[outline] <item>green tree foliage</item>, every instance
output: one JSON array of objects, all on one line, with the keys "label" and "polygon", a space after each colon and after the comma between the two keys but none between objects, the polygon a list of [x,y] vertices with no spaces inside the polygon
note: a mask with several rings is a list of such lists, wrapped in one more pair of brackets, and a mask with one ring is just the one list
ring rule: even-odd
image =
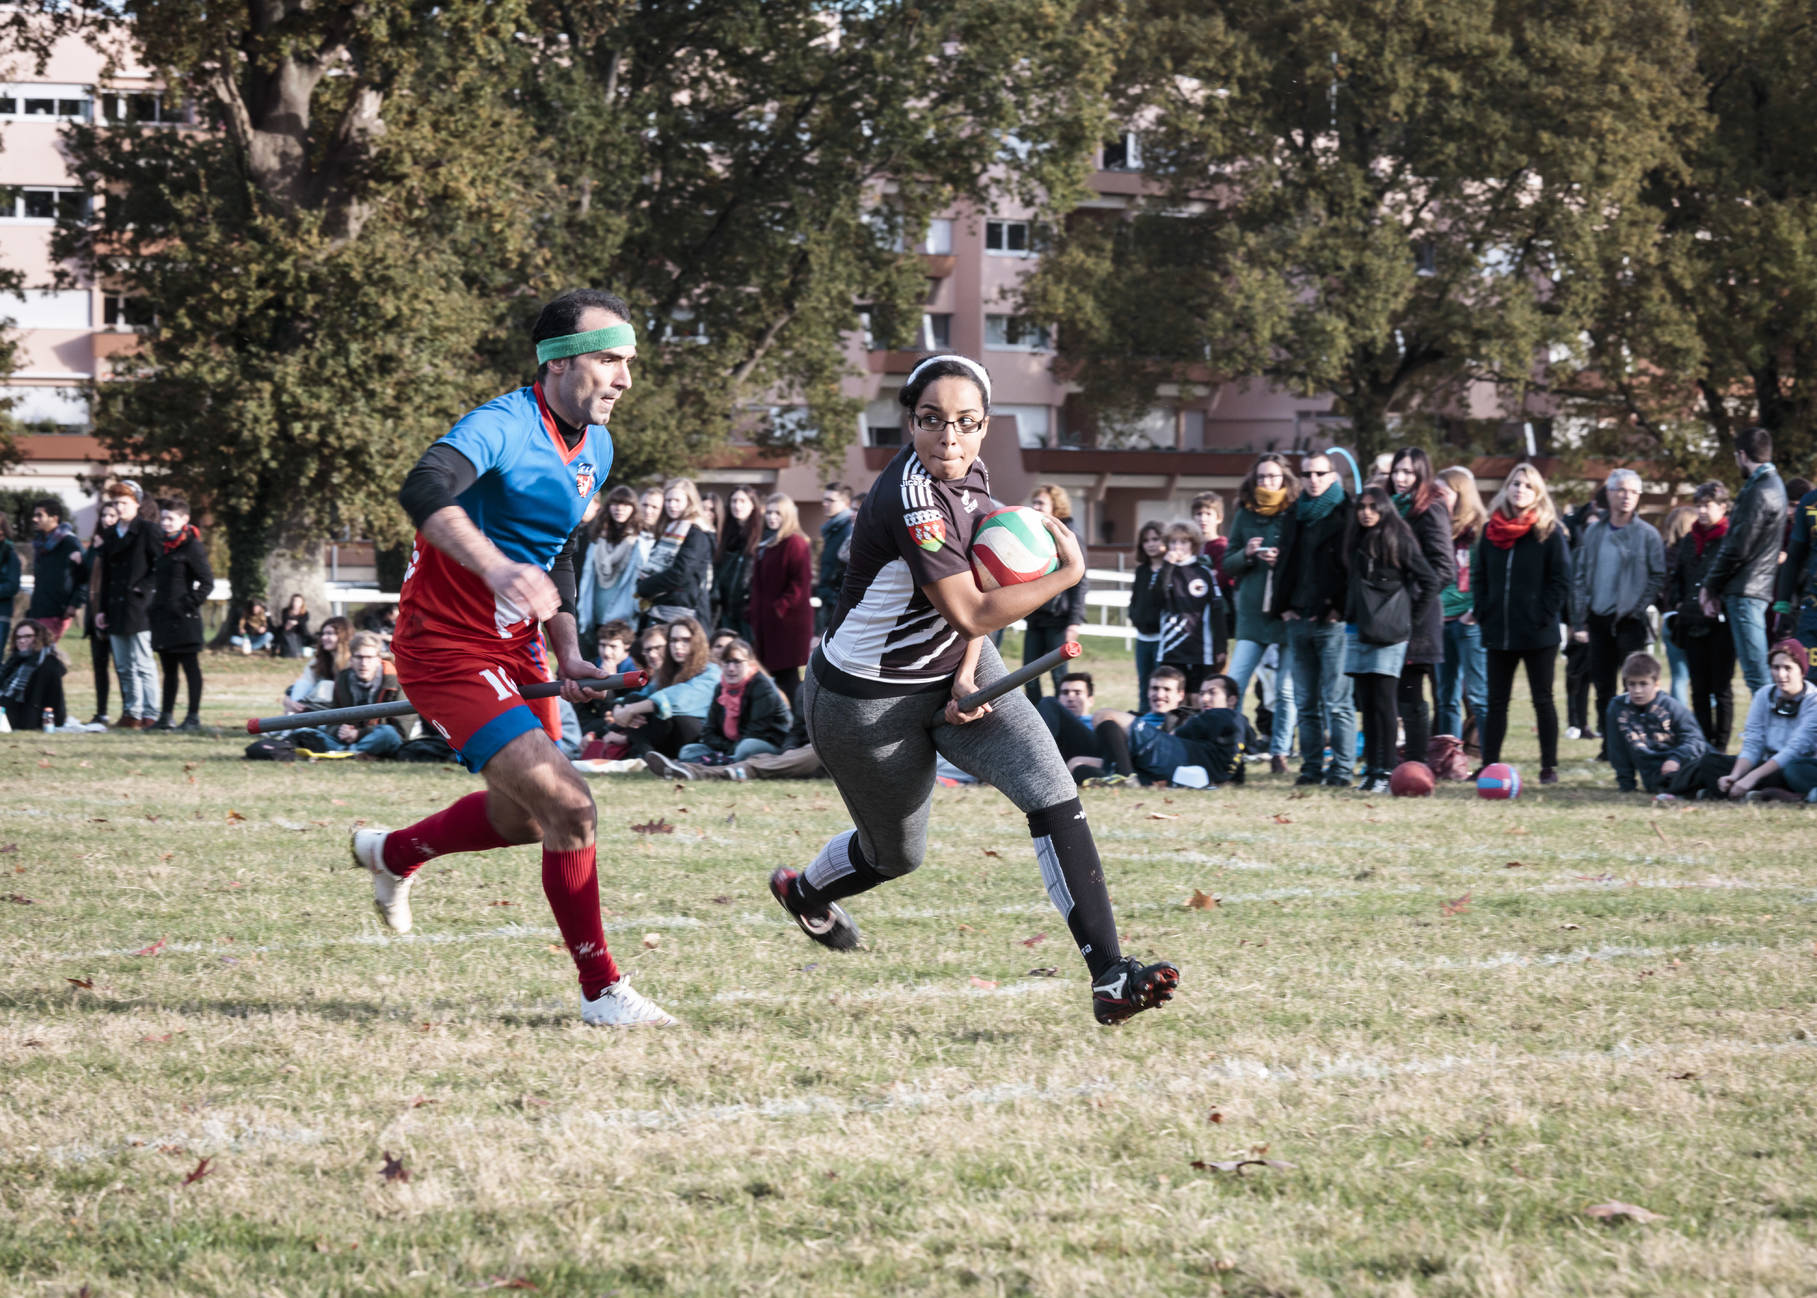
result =
[{"label": "green tree foliage", "polygon": [[1545,350],[1580,333],[1596,296],[1571,273],[1591,251],[1609,257],[1626,228],[1613,219],[1650,174],[1671,164],[1696,108],[1682,6],[1674,0],[1499,0],[1471,6],[1440,0],[1150,0],[1126,7],[1132,31],[1118,75],[1119,114],[1141,133],[1144,169],[1162,190],[1126,220],[1077,215],[1029,288],[1028,309],[1060,323],[1061,352],[1110,426],[1141,412],[1159,380],[1259,375],[1301,394],[1330,392],[1365,455],[1399,441],[1389,421],[1457,396],[1468,379],[1505,384],[1515,409]]},{"label": "green tree foliage", "polygon": [[1067,203],[1075,196],[1102,120],[1113,29],[1079,0],[928,0],[911,4],[864,0],[731,0],[711,6],[534,1],[532,26],[543,37],[521,44],[520,87],[559,182],[543,233],[552,289],[570,281],[611,285],[647,314],[652,337],[640,347],[640,378],[626,402],[627,460],[637,470],[721,446],[735,427],[763,441],[788,444],[802,429],[768,417],[769,407],[802,405],[820,453],[839,455],[857,430],[858,404],[839,393],[858,303],[878,304],[874,319],[919,320],[929,283],[914,249],[932,214],[956,200],[1010,188],[1037,203]]},{"label": "green tree foliage", "polygon": [[1591,443],[1609,455],[1644,454],[1663,461],[1679,480],[1712,475],[1735,478],[1722,440],[1735,429],[1757,421],[1775,433],[1776,458],[1792,472],[1809,472],[1817,455],[1817,18],[1809,4],[1785,0],[1714,0],[1694,6],[1687,35],[1700,85],[1700,128],[1687,142],[1680,165],[1657,168],[1621,219],[1628,232],[1585,265],[1599,291],[1599,304],[1570,367],[1560,367],[1558,393],[1598,426]]}]

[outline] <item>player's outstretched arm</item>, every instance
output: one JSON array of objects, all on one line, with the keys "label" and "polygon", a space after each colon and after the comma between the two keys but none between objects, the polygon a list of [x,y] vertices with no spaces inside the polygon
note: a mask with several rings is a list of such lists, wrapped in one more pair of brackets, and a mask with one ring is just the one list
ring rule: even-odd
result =
[{"label": "player's outstretched arm", "polygon": [[974,639],[990,634],[1028,616],[1050,600],[1077,584],[1085,576],[1085,561],[1079,542],[1066,524],[1046,515],[1041,520],[1055,539],[1060,566],[1054,572],[1030,582],[1006,586],[990,592],[981,591],[969,572],[960,573],[920,587],[944,620],[962,635]]}]

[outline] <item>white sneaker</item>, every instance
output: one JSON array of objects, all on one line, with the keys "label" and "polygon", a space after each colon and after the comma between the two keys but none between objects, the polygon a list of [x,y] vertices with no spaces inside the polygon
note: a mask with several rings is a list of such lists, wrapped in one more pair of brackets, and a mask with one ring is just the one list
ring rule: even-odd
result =
[{"label": "white sneaker", "polygon": [[415,876],[400,877],[390,872],[383,863],[383,848],[390,831],[368,828],[354,830],[351,842],[351,852],[356,867],[365,869],[371,874],[374,893],[374,907],[382,922],[391,930],[400,934],[409,932],[412,926],[412,914],[408,896]]},{"label": "white sneaker", "polygon": [[1573,726],[1568,726],[1564,736],[1568,739],[1575,740],[1581,737],[1581,731],[1579,727]]},{"label": "white sneaker", "polygon": [[594,1000],[582,998],[582,1019],[590,1025],[614,1027],[669,1026],[676,1024],[677,1020],[631,987],[628,977],[621,975],[618,981],[611,984]]}]

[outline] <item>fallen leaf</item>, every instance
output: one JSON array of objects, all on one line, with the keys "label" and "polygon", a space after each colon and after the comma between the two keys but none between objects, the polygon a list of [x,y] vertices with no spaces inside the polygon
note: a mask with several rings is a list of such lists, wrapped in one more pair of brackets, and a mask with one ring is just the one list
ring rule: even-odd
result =
[{"label": "fallen leaf", "polygon": [[1208,1119],[1211,1123],[1220,1124],[1225,1120],[1220,1110],[1212,1109],[1208,1115]]},{"label": "fallen leaf", "polygon": [[0,846],[0,855],[18,853],[19,849],[17,842],[11,842]]},{"label": "fallen leaf", "polygon": [[203,1157],[195,1168],[185,1178],[183,1182],[185,1186],[196,1183],[210,1173],[211,1158]]},{"label": "fallen leaf", "polygon": [[1150,812],[1146,818],[1156,820],[1175,820],[1180,818],[1178,814],[1173,813],[1155,812]]},{"label": "fallen leaf", "polygon": [[644,934],[642,941],[642,946],[646,949],[654,950],[660,946],[662,939],[661,934],[654,932]]},{"label": "fallen leaf", "polygon": [[410,1173],[403,1163],[401,1157],[394,1157],[389,1150],[385,1150],[383,1154],[384,1161],[380,1174],[384,1182],[401,1181],[407,1182],[410,1178]]},{"label": "fallen leaf", "polygon": [[165,938],[159,938],[153,943],[135,952],[134,956],[152,956],[158,954],[165,946],[166,942]]},{"label": "fallen leaf", "polygon": [[999,985],[994,981],[988,980],[978,976],[974,975],[969,978],[970,985],[977,988],[987,990],[994,989]]},{"label": "fallen leaf", "polygon": [[167,1044],[171,1042],[176,1034],[175,1032],[166,1033],[161,1036],[156,1036],[148,1034],[142,1036],[141,1040],[143,1044]]},{"label": "fallen leaf", "polygon": [[1683,1072],[1669,1074],[1668,1079],[1677,1081],[1696,1080],[1698,1076],[1694,1071],[1685,1071]]},{"label": "fallen leaf", "polygon": [[1281,813],[1277,813],[1272,816],[1273,822],[1279,824],[1288,824],[1292,823],[1292,818],[1285,814]]},{"label": "fallen leaf", "polygon": [[1524,836],[1528,834],[1529,830],[1523,826],[1514,826],[1505,831],[1511,835],[1520,836]]},{"label": "fallen leaf", "polygon": [[964,931],[966,932],[975,931],[969,924],[961,923],[957,927],[959,931]]},{"label": "fallen leaf", "polygon": [[522,1276],[510,1278],[495,1275],[490,1278],[489,1282],[480,1288],[487,1289],[534,1290],[539,1286]]},{"label": "fallen leaf", "polygon": [[7,899],[11,904],[20,905],[30,905],[35,904],[34,899],[16,893],[12,893],[7,895]]},{"label": "fallen leaf", "polygon": [[633,832],[644,834],[655,834],[659,833],[668,834],[674,832],[675,826],[667,822],[665,817],[640,824],[632,824],[630,827]]},{"label": "fallen leaf", "polygon": [[439,1101],[419,1095],[410,1101],[411,1108],[419,1108],[438,1103]]},{"label": "fallen leaf", "polygon": [[338,806],[342,806],[347,805],[345,800],[336,798],[331,800],[331,805]]},{"label": "fallen leaf", "polygon": [[1568,923],[1560,926],[1561,930],[1566,931],[1576,931],[1581,929],[1581,926],[1575,923]]},{"label": "fallen leaf", "polygon": [[995,859],[1002,859],[1001,853],[995,849],[982,849],[983,854],[988,857]]},{"label": "fallen leaf", "polygon": [[1203,910],[1209,910],[1218,908],[1222,900],[1217,896],[1205,893],[1195,888],[1191,897],[1186,904],[1187,908]]},{"label": "fallen leaf", "polygon": [[514,901],[506,900],[493,900],[487,904],[492,907],[510,907],[515,905]]},{"label": "fallen leaf", "polygon": [[1031,948],[1046,940],[1047,936],[1043,930],[1028,938],[1020,940],[1020,944],[1026,947]]},{"label": "fallen leaf", "polygon": [[247,819],[244,815],[233,809],[229,809],[225,816],[228,823],[241,823]]},{"label": "fallen leaf", "polygon": [[1241,1169],[1248,1166],[1261,1166],[1279,1170],[1294,1170],[1295,1165],[1287,1161],[1262,1158],[1239,1158],[1223,1161],[1193,1160],[1190,1165],[1194,1170],[1234,1173],[1241,1176]]},{"label": "fallen leaf", "polygon": [[1663,1219],[1663,1215],[1638,1206],[1612,1200],[1606,1203],[1590,1206],[1585,1210],[1588,1215],[1607,1221],[1613,1221],[1623,1218],[1628,1218],[1642,1223],[1646,1223]]},{"label": "fallen leaf", "polygon": [[1525,863],[1518,861],[1510,861],[1505,864],[1504,868],[1509,869],[1524,868]]},{"label": "fallen leaf", "polygon": [[1467,893],[1456,900],[1441,903],[1441,914],[1448,916],[1455,916],[1463,913],[1469,908],[1471,901],[1471,894]]},{"label": "fallen leaf", "polygon": [[66,981],[74,986],[83,989],[92,989],[94,985],[92,980],[71,977],[67,977]]},{"label": "fallen leaf", "polygon": [[1028,970],[1025,976],[1032,977],[1058,977],[1058,967],[1049,966],[1035,968]]},{"label": "fallen leaf", "polygon": [[720,895],[711,899],[714,904],[725,905],[731,904],[732,898],[726,895]]}]

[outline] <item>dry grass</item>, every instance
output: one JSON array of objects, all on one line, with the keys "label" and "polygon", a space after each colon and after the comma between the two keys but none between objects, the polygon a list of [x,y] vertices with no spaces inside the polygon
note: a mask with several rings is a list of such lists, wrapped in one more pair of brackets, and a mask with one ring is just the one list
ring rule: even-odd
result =
[{"label": "dry grass", "polygon": [[[232,732],[219,736],[0,737],[0,855],[5,941],[0,990],[0,1290],[22,1294],[430,1294],[519,1283],[549,1294],[1807,1294],[1817,1291],[1817,1023],[1810,815],[1801,809],[1692,806],[1665,814],[1598,788],[1587,761],[1566,761],[1564,785],[1507,806],[1452,788],[1420,803],[1292,793],[1277,780],[1213,794],[1113,789],[1089,797],[1130,949],[1173,957],[1186,972],[1178,1004],[1112,1032],[1091,1024],[1078,957],[1042,894],[1019,815],[988,790],[941,791],[931,860],[919,875],[854,903],[867,948],[842,958],[805,943],[766,896],[768,867],[806,858],[843,820],[830,784],[679,787],[635,776],[597,784],[609,936],[642,987],[686,1021],[680,1030],[612,1035],[582,1028],[529,850],[442,859],[424,871],[415,941],[380,937],[360,877],[341,869],[351,821],[405,822],[474,786],[443,768],[244,764]],[[277,689],[275,665],[212,661],[210,720],[243,718]],[[1604,1224],[1583,1210],[1614,1199],[1665,1215],[1653,1223]],[[1194,1169],[1260,1147],[1293,1168]],[[1127,667],[1093,650],[1105,694],[1127,685]],[[657,814],[680,826],[672,837],[629,832]],[[1184,907],[1195,888],[1221,898],[1211,910]],[[410,1178],[380,1177],[388,1151]]]}]

